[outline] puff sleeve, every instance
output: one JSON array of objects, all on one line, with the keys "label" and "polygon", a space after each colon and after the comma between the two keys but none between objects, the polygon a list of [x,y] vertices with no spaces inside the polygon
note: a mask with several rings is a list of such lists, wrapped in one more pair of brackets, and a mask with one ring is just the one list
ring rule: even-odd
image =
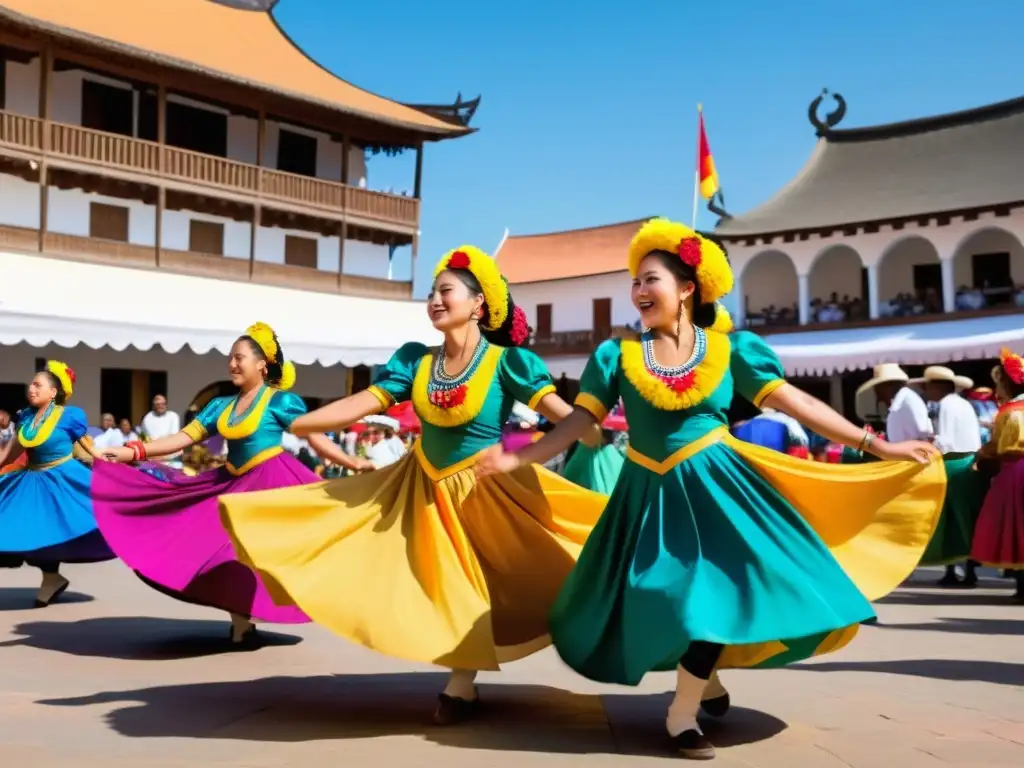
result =
[{"label": "puff sleeve", "polygon": [[730,364],[736,392],[759,408],[767,397],[785,383],[785,374],[781,362],[773,350],[757,335],[747,330],[729,334],[732,346]]},{"label": "puff sleeve", "polygon": [[620,395],[618,381],[621,354],[620,341],[616,339],[610,339],[602,342],[590,357],[580,380],[579,392],[573,404],[590,412],[599,422],[604,420],[610,410],[617,404]]},{"label": "puff sleeve", "polygon": [[73,442],[80,440],[87,434],[88,425],[86,414],[82,408],[75,406],[65,406],[61,418],[60,426],[68,435]]},{"label": "puff sleeve", "polygon": [[202,442],[209,437],[217,435],[217,421],[224,408],[230,406],[232,398],[224,397],[218,397],[211,400],[194,419],[181,430],[196,443]]},{"label": "puff sleeve", "polygon": [[285,431],[289,430],[295,419],[307,412],[307,408],[304,399],[293,392],[276,391],[272,397],[269,406],[273,418]]},{"label": "puff sleeve", "polygon": [[503,351],[498,370],[501,386],[518,401],[535,410],[540,401],[547,395],[556,391],[548,370],[540,357],[530,350],[511,346]]},{"label": "puff sleeve", "polygon": [[419,362],[429,351],[428,347],[421,343],[411,342],[405,344],[396,351],[385,365],[378,372],[369,390],[380,401],[382,410],[411,398],[412,386]]}]

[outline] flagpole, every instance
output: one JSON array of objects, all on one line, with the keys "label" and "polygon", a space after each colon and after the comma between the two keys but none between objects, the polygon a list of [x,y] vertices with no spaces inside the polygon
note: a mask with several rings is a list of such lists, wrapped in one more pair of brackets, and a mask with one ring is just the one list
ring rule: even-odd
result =
[{"label": "flagpole", "polygon": [[691,228],[695,230],[697,221],[700,174],[700,119],[702,112],[702,106],[699,102],[697,106],[698,112],[698,125],[697,146],[695,176],[693,194],[692,209]]},{"label": "flagpole", "polygon": [[503,235],[493,254],[492,258],[496,261],[498,257],[499,253],[503,247],[509,235],[509,230],[506,226]]}]

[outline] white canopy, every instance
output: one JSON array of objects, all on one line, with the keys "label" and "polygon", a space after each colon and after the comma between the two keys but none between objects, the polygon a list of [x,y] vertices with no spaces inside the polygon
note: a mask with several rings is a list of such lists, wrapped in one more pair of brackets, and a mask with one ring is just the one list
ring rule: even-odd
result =
[{"label": "white canopy", "polygon": [[0,346],[25,342],[38,348],[52,343],[68,349],[82,343],[94,349],[107,346],[120,351],[130,346],[143,351],[158,345],[172,354],[187,346],[200,355],[215,350],[227,355],[234,340],[251,323],[261,321],[274,327],[290,360],[298,364],[383,365],[399,345],[412,340],[434,345],[439,339],[420,302],[361,298],[152,271],[56,260],[45,257],[0,252]]},{"label": "white canopy", "polygon": [[977,318],[865,328],[826,330],[766,335],[765,340],[780,358],[788,375],[816,376],[868,368],[881,363],[894,363],[906,365],[930,365],[956,361],[998,357],[1001,347],[1019,348],[1024,340],[1024,318],[1018,313]]}]

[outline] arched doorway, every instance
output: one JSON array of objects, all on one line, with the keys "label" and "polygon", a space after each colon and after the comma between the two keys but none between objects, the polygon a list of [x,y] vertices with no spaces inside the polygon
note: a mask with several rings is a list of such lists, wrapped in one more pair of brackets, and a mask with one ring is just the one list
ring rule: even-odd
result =
[{"label": "arched doorway", "polygon": [[865,320],[869,317],[867,274],[858,251],[846,244],[836,244],[823,249],[812,262],[808,282],[812,322],[840,322],[844,320]]},{"label": "arched doorway", "polygon": [[912,235],[897,241],[887,248],[880,259],[878,268],[879,312],[882,317],[901,316],[913,314],[934,314],[943,312],[942,267],[937,249],[930,240],[918,235]]},{"label": "arched doorway", "polygon": [[797,307],[799,292],[799,283],[794,263],[786,253],[775,249],[757,253],[741,270],[742,299],[748,326],[791,325],[798,323],[799,319]]},{"label": "arched doorway", "polygon": [[985,306],[1006,306],[1015,303],[1016,286],[1024,285],[1024,247],[1016,236],[1001,228],[988,226],[968,234],[956,247],[953,258],[954,283],[958,297],[957,306],[963,309],[976,309],[982,307],[968,306],[962,301],[964,292],[972,290],[981,293]]}]

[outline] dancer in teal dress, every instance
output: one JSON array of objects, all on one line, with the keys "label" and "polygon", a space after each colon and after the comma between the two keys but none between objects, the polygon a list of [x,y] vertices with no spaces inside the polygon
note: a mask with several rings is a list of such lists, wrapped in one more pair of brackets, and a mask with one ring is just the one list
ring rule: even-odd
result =
[{"label": "dancer in teal dress", "polygon": [[[642,226],[629,248],[632,298],[647,329],[640,340],[607,340],[597,348],[582,376],[576,410],[544,438],[514,455],[493,447],[477,464],[478,475],[512,471],[525,464],[542,462],[570,444],[622,398],[631,426],[626,463],[606,508],[553,607],[550,626],[553,642],[564,662],[596,681],[635,685],[650,671],[677,669],[677,685],[665,725],[680,756],[696,759],[712,758],[715,751],[697,725],[696,714],[715,668],[782,665],[842,647],[873,612],[869,602],[896,587],[914,569],[933,531],[946,489],[943,467],[931,445],[915,442],[889,444],[862,431],[824,404],[786,383],[779,359],[759,337],[749,332],[732,333],[726,312],[713,303],[731,289],[733,276],[722,248],[681,224],[656,219]],[[816,464],[742,442],[729,435],[726,414],[734,393],[788,414],[823,436],[891,460],[849,467]]]},{"label": "dancer in teal dress", "polygon": [[31,405],[16,414],[17,438],[0,447],[0,465],[4,464],[15,449],[27,453],[26,465],[0,474],[0,556],[6,566],[32,565],[42,570],[42,581],[35,600],[36,607],[45,607],[58,598],[69,587],[69,582],[59,571],[60,563],[83,563],[109,560],[115,557],[96,528],[90,496],[90,470],[73,456],[75,445],[95,456],[91,443],[86,440],[87,422],[83,409],[65,404],[72,394],[75,381],[74,371],[62,363],[52,360],[33,379],[28,388],[27,399]]}]

